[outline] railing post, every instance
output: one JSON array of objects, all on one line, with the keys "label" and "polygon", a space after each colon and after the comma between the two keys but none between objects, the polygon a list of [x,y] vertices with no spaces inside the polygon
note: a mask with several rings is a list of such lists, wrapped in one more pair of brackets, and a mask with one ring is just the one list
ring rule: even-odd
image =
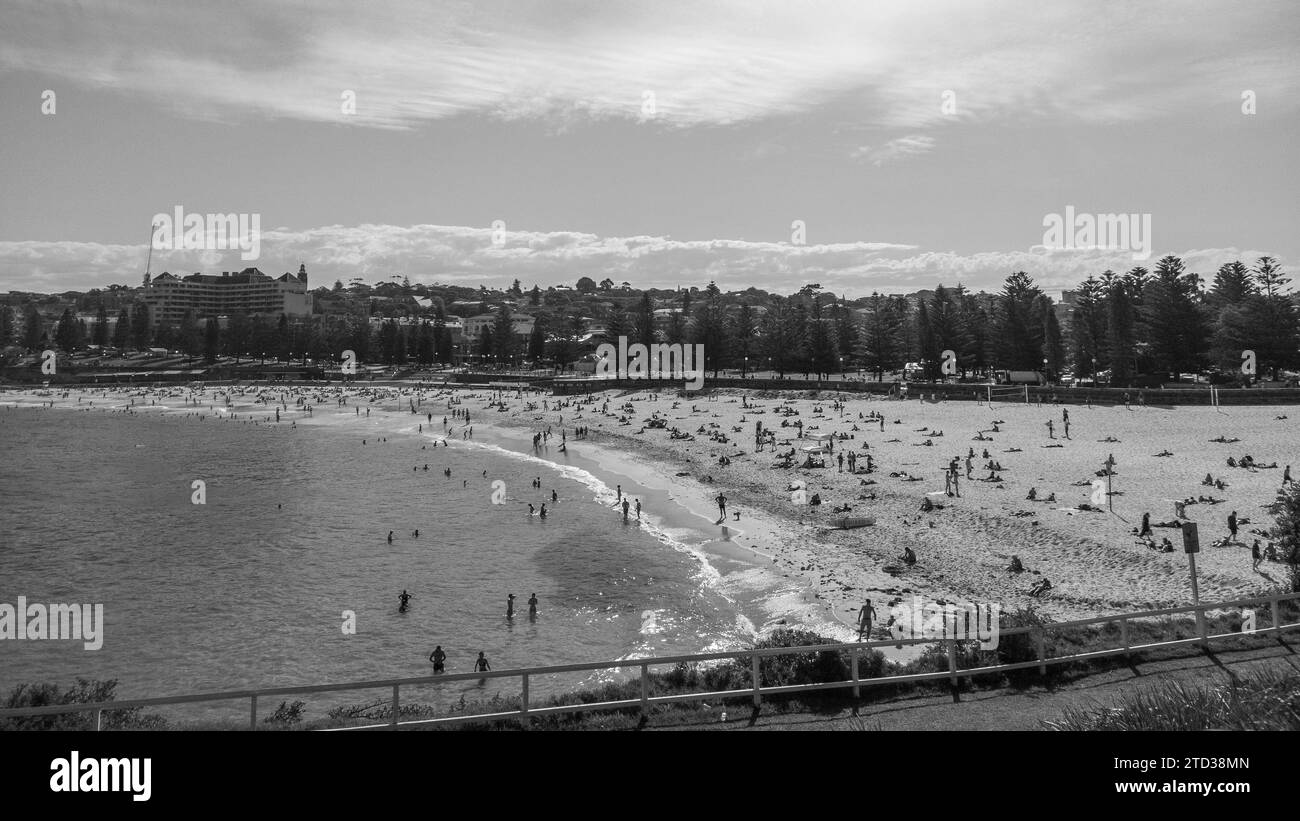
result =
[{"label": "railing post", "polygon": [[250,719],[250,725],[249,729],[255,731],[257,727],[257,704],[258,698],[256,694],[251,696]]},{"label": "railing post", "polygon": [[390,725],[393,730],[397,730],[400,703],[399,698],[399,684],[394,684],[391,707]]},{"label": "railing post", "polygon": [[753,681],[753,705],[757,710],[761,705],[761,678],[759,655],[755,653],[751,655],[751,662]]},{"label": "railing post", "polygon": [[95,728],[96,732],[102,731],[103,709],[96,710],[96,726]]},{"label": "railing post", "polygon": [[950,685],[952,697],[955,703],[960,701],[959,692],[959,680],[957,676],[957,644],[955,639],[948,640],[948,658],[950,677]]},{"label": "railing post", "polygon": [[1120,619],[1121,637],[1125,652],[1126,658],[1131,661],[1131,646],[1128,623],[1128,619]]},{"label": "railing post", "polygon": [[1196,604],[1196,620],[1198,632],[1200,639],[1200,645],[1203,651],[1208,650],[1207,627],[1203,606]]},{"label": "railing post", "polygon": [[1046,675],[1047,671],[1047,667],[1045,663],[1046,654],[1045,653],[1045,639],[1043,630],[1040,628],[1035,628],[1035,640],[1037,657],[1040,663],[1039,668],[1040,675]]},{"label": "railing post", "polygon": [[529,711],[529,673],[522,673],[522,687],[521,710],[522,717],[526,719]]},{"label": "railing post", "polygon": [[648,664],[641,664],[640,689],[641,712],[642,716],[648,716]]},{"label": "railing post", "polygon": [[854,683],[853,692],[853,696],[855,700],[860,697],[859,674],[859,656],[858,649],[856,646],[851,649],[851,667],[852,679]]},{"label": "railing post", "polygon": [[1273,596],[1270,600],[1272,619],[1273,629],[1275,633],[1281,632],[1281,626],[1279,610],[1279,599]]}]

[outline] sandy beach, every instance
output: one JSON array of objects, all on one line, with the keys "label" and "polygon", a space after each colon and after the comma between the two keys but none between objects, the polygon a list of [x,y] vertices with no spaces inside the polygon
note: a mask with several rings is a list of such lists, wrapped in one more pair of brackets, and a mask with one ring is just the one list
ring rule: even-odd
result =
[{"label": "sandy beach", "polygon": [[[712,499],[720,492],[728,498],[727,528],[732,541],[773,560],[782,573],[807,585],[847,628],[865,596],[888,605],[905,596],[950,597],[997,603],[1005,610],[1032,604],[1055,619],[1080,618],[1107,612],[1175,606],[1191,602],[1188,563],[1179,529],[1155,526],[1175,519],[1174,500],[1205,496],[1222,502],[1187,504],[1184,515],[1201,529],[1198,581],[1203,600],[1224,600],[1263,592],[1282,580],[1282,565],[1266,562],[1252,571],[1249,545],[1273,524],[1263,507],[1273,500],[1286,465],[1300,463],[1300,437],[1285,407],[1183,408],[946,403],[846,397],[842,412],[833,408],[834,395],[740,396],[740,390],[683,398],[641,392],[593,394],[595,401],[526,412],[507,397],[508,414],[490,410],[481,421],[553,430],[581,425],[591,428],[590,438],[571,442],[571,448],[601,447],[627,453],[682,490],[680,496],[706,520],[718,518]],[[778,455],[795,447],[798,466],[814,433],[844,435],[821,468],[777,467]],[[1093,481],[1113,454],[1112,513],[1079,510],[1095,499]],[[832,509],[847,502],[853,516],[875,516],[874,526],[852,530],[831,529]],[[1147,512],[1156,542],[1168,537],[1177,550],[1164,553],[1139,544],[1134,534]],[[860,471],[869,452],[876,468],[871,474],[841,472],[835,455],[855,450]],[[960,457],[959,498],[945,495],[944,469],[953,457]],[[776,431],[776,449],[754,453],[754,422]],[[798,480],[821,499],[820,509],[793,503],[790,488]],[[1227,535],[1227,516],[1235,509],[1241,522],[1237,542],[1222,548],[1211,544]],[[674,440],[666,429],[643,428],[656,415],[693,438]],[[1027,592],[1043,576],[1054,585],[1046,597],[1034,599]],[[1246,454],[1274,468],[1227,467]],[[897,560],[906,545],[919,557],[911,568]],[[927,513],[919,509],[927,493],[944,506]],[[1000,464],[1000,482],[987,482],[989,460]],[[1200,484],[1208,473],[1228,484],[1223,490]],[[1062,409],[1070,411],[1070,439],[1063,439]],[[1021,558],[1026,572],[1007,572],[1013,554]],[[973,447],[973,482],[966,479],[965,458]],[[804,439],[794,427],[780,427],[781,420],[804,422]],[[885,426],[858,418],[883,413]],[[466,406],[483,405],[482,397],[465,395]],[[903,471],[919,481],[890,476]]]}]

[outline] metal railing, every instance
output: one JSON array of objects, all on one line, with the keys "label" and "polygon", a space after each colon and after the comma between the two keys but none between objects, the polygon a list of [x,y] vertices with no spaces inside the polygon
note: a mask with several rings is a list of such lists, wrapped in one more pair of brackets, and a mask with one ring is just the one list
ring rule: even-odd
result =
[{"label": "metal railing", "polygon": [[[1033,661],[958,668],[958,643],[969,639],[924,637],[657,657],[515,669],[339,683],[240,690],[192,695],[0,709],[0,719],[95,711],[97,731],[103,728],[103,713],[134,708],[238,700],[249,700],[249,730],[257,730],[258,700],[288,695],[379,689],[391,689],[390,714],[387,722],[334,728],[329,730],[396,729],[401,726],[440,725],[513,719],[527,721],[530,717],[564,713],[639,708],[645,716],[654,705],[739,697],[750,697],[755,708],[761,707],[762,696],[852,688],[854,699],[861,698],[861,688],[948,679],[957,700],[960,678],[1037,667],[1044,676],[1048,666],[1148,650],[1198,644],[1206,650],[1211,642],[1240,637],[1247,633],[1233,632],[1209,635],[1205,612],[1267,604],[1271,614],[1270,627],[1256,628],[1250,635],[1276,634],[1300,628],[1300,622],[1281,623],[1280,603],[1300,600],[1300,593],[1278,594],[1165,609],[1131,612],[1038,626],[998,629],[999,638],[1031,633],[1037,655]],[[519,677],[521,681],[520,705],[517,710],[400,721],[400,689],[404,687]],[[530,702],[530,681],[541,675],[616,669],[639,667],[639,698],[599,702],[533,707]],[[752,684],[750,688],[650,696],[650,667],[655,666],[749,659]],[[850,679],[808,684],[762,686],[761,658],[819,652],[847,652],[850,656]],[[859,663],[863,652],[882,647],[946,643],[949,669],[942,671],[861,678]],[[1120,625],[1120,646],[1060,656],[1047,656],[1046,637],[1053,632],[1111,623]],[[1194,613],[1196,628],[1195,637],[1132,645],[1130,622],[1172,616]]]}]

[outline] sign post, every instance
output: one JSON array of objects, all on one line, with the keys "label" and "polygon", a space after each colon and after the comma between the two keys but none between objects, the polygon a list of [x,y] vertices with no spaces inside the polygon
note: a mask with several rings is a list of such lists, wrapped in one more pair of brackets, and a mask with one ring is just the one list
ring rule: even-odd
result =
[{"label": "sign post", "polygon": [[1203,648],[1207,646],[1205,625],[1203,612],[1199,608],[1199,595],[1195,559],[1195,555],[1200,551],[1198,529],[1198,525],[1193,522],[1182,522],[1182,532],[1185,552],[1188,556],[1193,600],[1193,604],[1198,606],[1196,613],[1196,621]]},{"label": "sign post", "polygon": [[1113,489],[1112,484],[1113,468],[1116,463],[1112,454],[1111,453],[1105,463],[1107,473],[1107,493],[1108,511],[1113,513]]}]

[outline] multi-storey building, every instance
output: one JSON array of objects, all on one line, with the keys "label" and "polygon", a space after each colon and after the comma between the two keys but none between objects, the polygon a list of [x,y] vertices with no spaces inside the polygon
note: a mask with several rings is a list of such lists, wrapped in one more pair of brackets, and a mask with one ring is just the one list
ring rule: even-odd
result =
[{"label": "multi-storey building", "polygon": [[272,277],[255,268],[249,268],[239,272],[223,272],[220,276],[196,274],[180,278],[165,272],[151,279],[146,273],[141,296],[149,307],[151,325],[179,323],[187,310],[192,310],[197,318],[212,317],[234,314],[262,314],[298,316],[311,315],[314,297],[308,292],[305,265],[301,265],[297,275],[286,273],[279,277]]}]

